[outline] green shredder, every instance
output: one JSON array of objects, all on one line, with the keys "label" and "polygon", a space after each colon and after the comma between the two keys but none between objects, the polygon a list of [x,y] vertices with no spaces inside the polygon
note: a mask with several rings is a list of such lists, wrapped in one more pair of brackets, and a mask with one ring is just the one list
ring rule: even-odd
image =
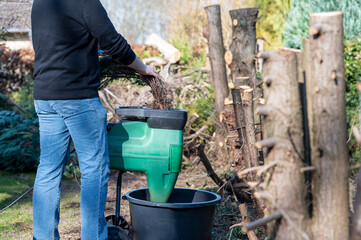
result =
[{"label": "green shredder", "polygon": [[181,169],[183,138],[183,129],[187,120],[187,112],[184,110],[166,110],[152,109],[144,107],[119,107],[115,110],[117,115],[123,116],[123,119],[118,123],[112,125],[108,125],[108,139],[110,162],[110,168],[115,169],[120,171],[117,186],[117,203],[119,198],[121,183],[121,176],[124,171],[140,171],[146,173],[150,197],[151,202],[167,202],[176,182],[178,174]]}]

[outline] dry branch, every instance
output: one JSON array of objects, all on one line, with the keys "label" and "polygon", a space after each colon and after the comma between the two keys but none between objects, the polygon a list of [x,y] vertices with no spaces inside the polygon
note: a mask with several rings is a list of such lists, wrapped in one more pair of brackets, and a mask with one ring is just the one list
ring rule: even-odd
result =
[{"label": "dry branch", "polygon": [[243,231],[247,233],[247,232],[255,229],[261,226],[263,226],[272,221],[280,219],[282,216],[282,214],[278,211],[276,211],[271,214],[263,218],[259,219],[256,220],[252,222],[245,225],[244,226],[242,229]]},{"label": "dry branch", "polygon": [[185,144],[188,144],[192,142],[197,138],[204,132],[207,130],[207,126],[203,126],[203,127],[194,133],[188,136],[186,136],[182,139],[185,141]]},{"label": "dry branch", "polygon": [[21,112],[26,113],[26,110],[24,109],[18,104],[16,102],[10,98],[0,93],[0,99],[5,101],[5,102],[11,106],[14,106],[20,110]]},{"label": "dry branch", "polygon": [[125,79],[129,81],[134,84],[140,85],[144,85],[144,83],[151,87],[151,91],[154,97],[154,101],[151,107],[159,109],[172,109],[173,105],[173,94],[171,90],[166,85],[161,77],[156,78],[148,76],[143,76],[141,77],[137,71],[113,59],[109,56],[105,56],[100,59],[101,76],[103,80],[99,86],[99,90],[104,89],[108,85],[115,79]]},{"label": "dry branch", "polygon": [[275,146],[277,144],[278,140],[275,138],[268,138],[270,139],[265,139],[257,142],[256,141],[255,146],[260,149],[265,148],[271,148]]},{"label": "dry branch", "polygon": [[208,158],[204,152],[204,146],[202,143],[198,148],[198,157],[199,155],[201,161],[205,167],[207,171],[208,176],[210,176],[215,183],[220,187],[224,187],[227,192],[234,193],[236,197],[239,201],[243,201],[250,202],[251,200],[247,193],[243,192],[241,190],[233,189],[232,185],[231,187],[232,181],[228,181],[231,183],[229,184],[225,183],[215,172],[208,159]]}]

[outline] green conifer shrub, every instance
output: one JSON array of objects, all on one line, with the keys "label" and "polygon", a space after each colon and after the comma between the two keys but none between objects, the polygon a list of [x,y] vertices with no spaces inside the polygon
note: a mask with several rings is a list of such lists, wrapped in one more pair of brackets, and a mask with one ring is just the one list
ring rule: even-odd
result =
[{"label": "green conifer shrub", "polygon": [[0,170],[16,172],[24,172],[35,171],[38,162],[40,149],[39,144],[38,122],[37,118],[32,118],[26,119],[11,111],[4,110],[0,112]]},{"label": "green conifer shrub", "polygon": [[302,38],[308,38],[309,18],[310,13],[324,12],[337,11],[344,11],[344,31],[346,40],[351,40],[361,32],[361,0],[292,0],[292,6],[290,10],[285,24],[284,39],[284,47],[295,48],[300,49],[302,45]]}]

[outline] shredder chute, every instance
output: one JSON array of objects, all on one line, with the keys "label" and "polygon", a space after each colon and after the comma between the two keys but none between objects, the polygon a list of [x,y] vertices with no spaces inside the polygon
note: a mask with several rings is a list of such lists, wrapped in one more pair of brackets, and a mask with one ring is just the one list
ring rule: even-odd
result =
[{"label": "shredder chute", "polygon": [[151,202],[166,202],[170,196],[174,187],[181,168],[183,140],[183,129],[187,120],[187,112],[184,110],[164,110],[152,109],[144,107],[117,107],[115,113],[123,117],[121,121],[115,124],[108,124],[108,146],[110,161],[110,169],[120,170],[117,182],[116,205],[115,215],[107,216],[109,239],[128,239],[123,229],[129,229],[129,225],[120,214],[120,203],[122,174],[126,171],[140,171],[146,173],[150,197]]},{"label": "shredder chute", "polygon": [[187,120],[187,112],[183,110],[164,110],[152,109],[144,107],[120,107],[115,110],[117,114],[126,117],[122,121],[113,125],[108,132],[108,139],[110,162],[110,168],[122,171],[140,171],[145,173],[147,177],[148,186],[150,193],[151,201],[156,202],[166,202],[170,195],[174,186],[181,168],[183,137],[182,131]]}]

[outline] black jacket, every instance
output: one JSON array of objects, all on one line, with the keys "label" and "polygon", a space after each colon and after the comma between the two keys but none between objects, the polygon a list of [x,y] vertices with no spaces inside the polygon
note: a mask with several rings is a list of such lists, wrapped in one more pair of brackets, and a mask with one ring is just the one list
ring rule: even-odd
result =
[{"label": "black jacket", "polygon": [[34,74],[35,79],[34,90],[34,99],[43,100],[57,100],[90,98],[98,96],[97,88],[100,83],[98,52],[98,44],[105,53],[111,55],[126,64],[132,63],[135,59],[135,55],[127,42],[121,35],[117,33],[108,17],[106,12],[99,0],[34,0],[31,17],[32,27],[32,36],[35,53]]}]

